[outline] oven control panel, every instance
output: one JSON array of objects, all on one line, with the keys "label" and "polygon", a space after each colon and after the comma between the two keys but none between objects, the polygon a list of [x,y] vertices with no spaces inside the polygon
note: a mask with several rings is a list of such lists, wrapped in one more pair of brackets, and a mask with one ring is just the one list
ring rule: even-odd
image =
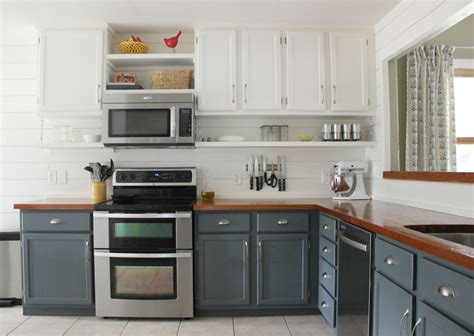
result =
[{"label": "oven control panel", "polygon": [[141,183],[145,184],[166,183],[189,183],[193,182],[193,170],[164,170],[156,169],[148,170],[120,170],[122,169],[116,171],[115,178],[114,182],[121,184],[132,184]]}]

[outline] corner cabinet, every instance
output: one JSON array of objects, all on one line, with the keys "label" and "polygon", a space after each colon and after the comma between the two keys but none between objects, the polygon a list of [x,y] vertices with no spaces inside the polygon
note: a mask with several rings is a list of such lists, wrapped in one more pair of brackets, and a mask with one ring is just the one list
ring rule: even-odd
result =
[{"label": "corner cabinet", "polygon": [[369,106],[368,87],[368,39],[366,33],[338,32],[330,32],[330,39],[331,89],[331,109],[334,111],[367,111]]},{"label": "corner cabinet", "polygon": [[40,50],[38,94],[38,112],[55,112],[59,113],[76,112],[94,112],[99,113],[101,109],[101,101],[103,65],[104,60],[103,53],[103,30],[80,30],[45,30],[40,32]]},{"label": "corner cabinet", "polygon": [[218,111],[223,110],[228,111],[236,109],[237,96],[236,67],[236,30],[205,30],[198,33],[197,40],[197,79],[198,103],[197,108],[201,111]]},{"label": "corner cabinet", "polygon": [[281,109],[281,36],[280,31],[258,31],[251,30],[242,32],[242,71],[243,85],[242,89],[243,95],[243,110],[276,110]]}]

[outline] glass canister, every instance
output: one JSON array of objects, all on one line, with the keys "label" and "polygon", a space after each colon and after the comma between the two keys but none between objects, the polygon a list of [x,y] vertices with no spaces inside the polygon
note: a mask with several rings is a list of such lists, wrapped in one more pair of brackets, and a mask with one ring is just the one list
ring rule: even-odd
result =
[{"label": "glass canister", "polygon": [[281,127],[277,125],[272,125],[271,127],[270,138],[271,140],[269,141],[280,141],[281,137]]},{"label": "glass canister", "polygon": [[271,141],[271,126],[269,125],[265,125],[261,126],[261,141]]},{"label": "glass canister", "polygon": [[288,141],[289,139],[289,129],[288,125],[280,125],[280,140],[278,141]]}]

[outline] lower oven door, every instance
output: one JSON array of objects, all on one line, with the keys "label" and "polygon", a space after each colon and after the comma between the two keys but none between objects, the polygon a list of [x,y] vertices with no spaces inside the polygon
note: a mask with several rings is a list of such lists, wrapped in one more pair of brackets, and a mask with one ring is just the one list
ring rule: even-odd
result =
[{"label": "lower oven door", "polygon": [[94,254],[95,260],[95,282],[96,304],[96,315],[106,317],[147,317],[186,318],[193,317],[193,256],[192,251],[178,251],[174,253],[117,253],[106,250],[96,250]]}]

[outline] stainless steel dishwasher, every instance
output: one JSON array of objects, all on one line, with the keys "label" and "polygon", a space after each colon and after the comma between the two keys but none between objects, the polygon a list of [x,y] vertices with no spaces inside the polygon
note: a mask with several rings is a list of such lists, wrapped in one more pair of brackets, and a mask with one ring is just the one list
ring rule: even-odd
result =
[{"label": "stainless steel dishwasher", "polygon": [[340,222],[338,232],[339,243],[338,248],[339,269],[338,282],[337,334],[339,336],[370,336],[371,294],[371,260],[372,234],[369,232],[346,223]]},{"label": "stainless steel dishwasher", "polygon": [[21,303],[21,298],[22,294],[21,287],[21,257],[20,236],[20,232],[0,232],[0,306],[19,304]]}]

